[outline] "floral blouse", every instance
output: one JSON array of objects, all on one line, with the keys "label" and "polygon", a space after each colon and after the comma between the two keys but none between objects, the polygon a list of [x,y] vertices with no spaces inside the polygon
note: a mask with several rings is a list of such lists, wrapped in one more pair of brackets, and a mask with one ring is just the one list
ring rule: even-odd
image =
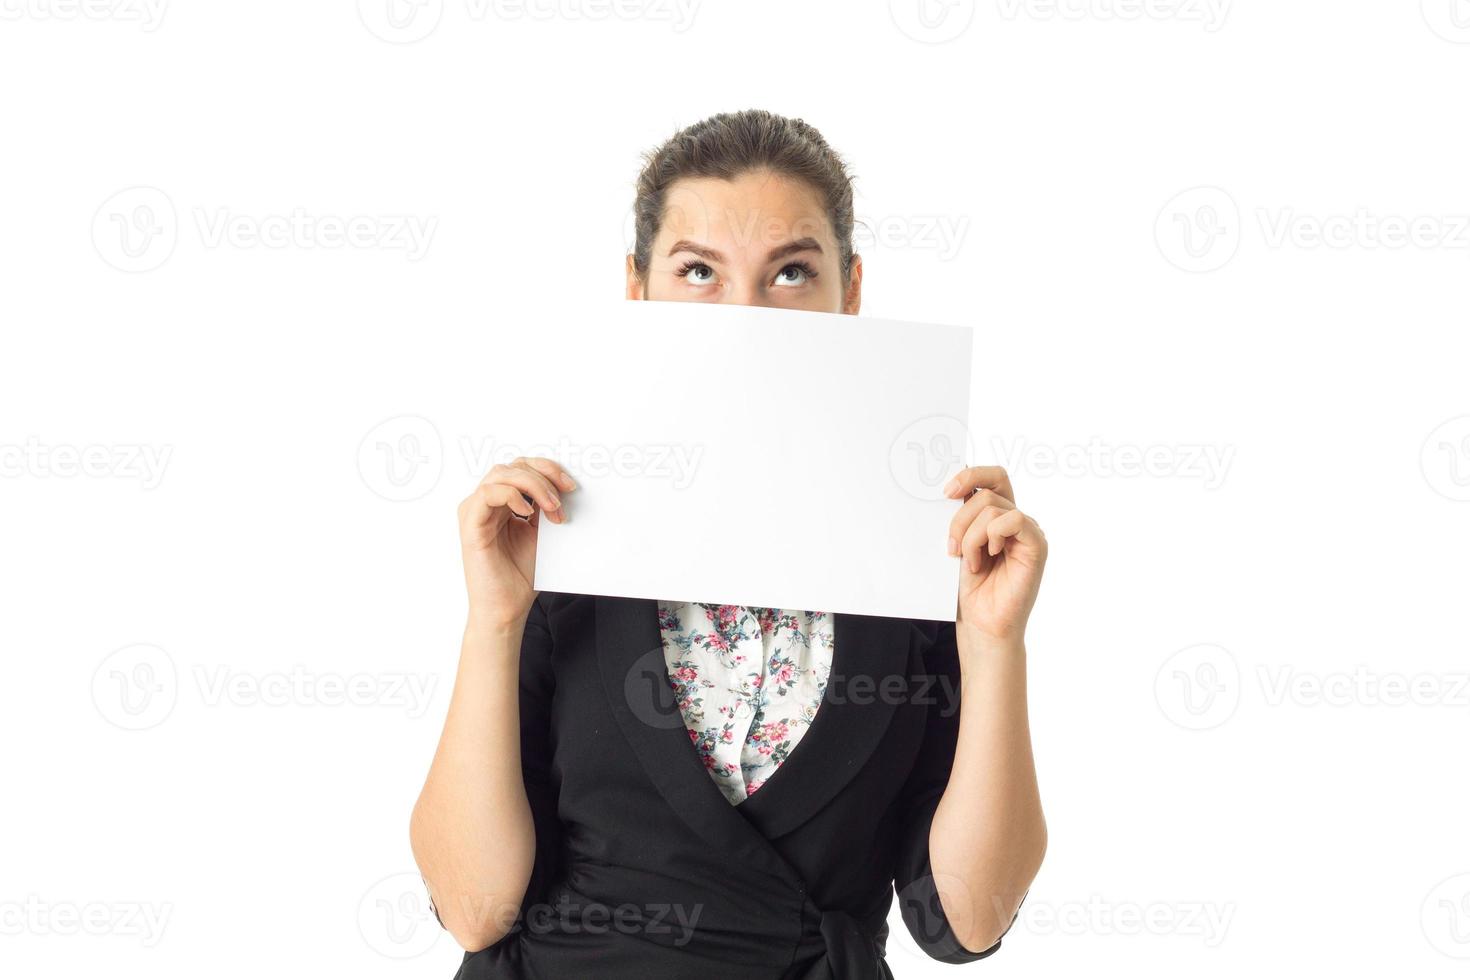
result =
[{"label": "floral blouse", "polygon": [[737,804],[756,792],[787,758],[812,723],[821,704],[830,675],[834,638],[831,617],[825,613],[702,603],[660,601],[658,615],[665,662],[685,725],[710,775],[730,803]]}]

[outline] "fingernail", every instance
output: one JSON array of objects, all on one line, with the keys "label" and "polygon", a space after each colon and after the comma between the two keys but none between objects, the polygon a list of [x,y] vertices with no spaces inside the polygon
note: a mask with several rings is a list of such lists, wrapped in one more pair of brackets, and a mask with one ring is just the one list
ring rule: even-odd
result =
[{"label": "fingernail", "polygon": [[577,483],[570,476],[566,476],[565,479],[566,485],[568,490],[573,490],[577,489]]},{"label": "fingernail", "polygon": [[979,564],[978,559],[972,559],[967,562],[967,567],[971,574],[978,574],[979,570]]},{"label": "fingernail", "polygon": [[550,495],[551,503],[551,509],[558,509],[561,505],[560,499],[554,494]]},{"label": "fingernail", "polygon": [[959,553],[959,548],[957,540],[951,536],[948,540],[948,554],[952,556],[957,556]]},{"label": "fingernail", "polygon": [[953,478],[944,485],[943,493],[947,496],[953,495],[958,489],[958,478]]}]

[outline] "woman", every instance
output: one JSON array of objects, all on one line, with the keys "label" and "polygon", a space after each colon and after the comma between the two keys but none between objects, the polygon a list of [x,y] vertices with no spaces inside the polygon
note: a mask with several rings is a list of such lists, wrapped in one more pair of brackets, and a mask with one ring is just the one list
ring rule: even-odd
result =
[{"label": "woman", "polygon": [[[441,921],[467,951],[459,977],[875,980],[892,976],[884,960],[887,913],[896,887],[906,925],[925,952],[948,963],[969,963],[997,949],[1041,863],[1046,837],[1028,732],[1023,635],[1047,555],[1043,533],[1019,510],[1005,471],[983,465],[958,472],[945,490],[957,505],[945,547],[960,558],[957,624],[783,610],[548,594],[532,590],[537,523],[563,521],[562,498],[577,486],[555,461],[537,458],[495,467],[459,509],[469,611],[453,696],[441,741],[411,822],[414,853]],[[814,128],[764,111],[715,115],[680,132],[648,157],[636,191],[637,245],[627,261],[628,299],[751,304],[856,315],[863,267],[854,251],[852,186],[843,163]],[[660,721],[654,690],[678,700],[671,724]]]}]

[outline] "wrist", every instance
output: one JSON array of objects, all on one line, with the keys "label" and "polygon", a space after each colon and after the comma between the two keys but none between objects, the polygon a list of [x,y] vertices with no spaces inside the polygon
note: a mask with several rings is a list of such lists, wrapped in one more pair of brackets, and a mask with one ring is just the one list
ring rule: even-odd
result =
[{"label": "wrist", "polygon": [[962,660],[975,657],[992,658],[1002,657],[1024,659],[1026,651],[1023,634],[1015,634],[1000,636],[990,634],[961,622],[956,623],[956,638],[958,650]]},{"label": "wrist", "polygon": [[517,649],[528,617],[524,614],[514,617],[507,617],[473,612],[467,617],[463,638],[466,646],[493,645],[512,643]]}]

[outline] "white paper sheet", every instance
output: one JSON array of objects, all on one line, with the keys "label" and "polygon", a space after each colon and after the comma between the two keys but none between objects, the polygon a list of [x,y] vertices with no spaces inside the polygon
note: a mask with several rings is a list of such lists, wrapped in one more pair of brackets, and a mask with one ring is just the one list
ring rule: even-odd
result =
[{"label": "white paper sheet", "polygon": [[719,304],[617,301],[563,318],[554,331],[528,330],[528,340],[548,347],[536,370],[546,370],[544,408],[538,405],[532,441],[567,468],[581,488],[563,496],[568,523],[540,522],[535,587],[560,592],[753,605],[844,613],[954,621],[959,560],[946,554],[948,524],[959,503],[942,498],[941,487],[967,460],[971,335],[970,328]]}]

